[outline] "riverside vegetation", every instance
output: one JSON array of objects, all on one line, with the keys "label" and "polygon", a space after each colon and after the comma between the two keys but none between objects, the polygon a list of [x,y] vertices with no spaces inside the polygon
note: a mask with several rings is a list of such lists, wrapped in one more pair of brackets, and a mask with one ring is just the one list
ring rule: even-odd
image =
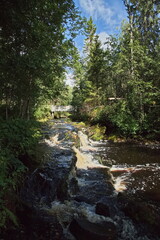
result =
[{"label": "riverside vegetation", "polygon": [[68,93],[70,91],[64,82],[65,76],[65,69],[69,64],[73,47],[73,38],[79,30],[82,24],[82,20],[77,11],[72,0],[48,1],[35,1],[31,0],[27,1],[14,1],[10,0],[1,2],[1,8],[0,12],[1,16],[0,26],[1,38],[1,61],[0,116],[1,114],[0,123],[0,228],[1,233],[8,229],[18,225],[19,221],[17,217],[17,212],[21,206],[19,199],[19,190],[27,173],[33,169],[39,164],[38,162],[36,147],[41,137],[40,130],[40,124],[35,120],[46,117],[49,113],[48,103],[51,101],[60,102],[69,101]]},{"label": "riverside vegetation", "polygon": [[[123,1],[126,7],[129,21],[122,24],[120,36],[110,36],[106,41],[107,48],[103,49],[96,33],[96,28],[92,19],[86,20],[81,17],[72,0],[51,1],[47,0],[33,1],[22,1],[2,0],[0,13],[1,17],[0,25],[1,39],[1,57],[0,122],[0,227],[2,232],[9,226],[13,227],[18,225],[17,211],[20,207],[19,196],[19,190],[27,173],[39,164],[36,154],[36,147],[41,138],[41,125],[36,119],[49,117],[49,104],[65,105],[72,104],[76,110],[72,118],[80,121],[87,120],[93,125],[102,126],[102,130],[97,129],[93,135],[93,139],[101,139],[101,132],[104,133],[104,126],[107,134],[115,133],[125,137],[143,136],[149,139],[160,139],[160,94],[159,90],[160,78],[160,44],[158,18],[159,5],[157,0],[149,0],[145,2],[138,0]],[[85,57],[81,57],[74,44],[74,39],[76,35],[83,32],[86,37],[84,47]],[[65,85],[65,74],[68,67],[72,68],[76,85],[72,88]]]}]

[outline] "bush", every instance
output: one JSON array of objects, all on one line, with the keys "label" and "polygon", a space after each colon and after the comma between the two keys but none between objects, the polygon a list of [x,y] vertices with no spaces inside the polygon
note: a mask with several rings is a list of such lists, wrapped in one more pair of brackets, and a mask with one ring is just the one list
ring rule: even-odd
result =
[{"label": "bush", "polygon": [[37,119],[48,118],[51,114],[51,112],[49,111],[51,111],[49,106],[43,105],[42,105],[38,107],[34,113],[35,118]]},{"label": "bush", "polygon": [[16,194],[18,190],[19,185],[22,180],[23,176],[27,169],[19,159],[15,158],[15,157],[10,151],[6,149],[1,151],[0,160],[0,190],[1,188],[0,195],[0,228],[2,228],[6,227],[8,221],[10,220],[16,225],[18,225],[17,219],[15,214],[16,208],[15,200],[16,198]]},{"label": "bush", "polygon": [[116,127],[118,131],[122,134],[126,136],[134,135],[137,134],[140,129],[139,123],[138,122],[134,117],[128,107],[125,101],[122,100],[117,103],[115,103],[108,107],[108,117],[113,123]]},{"label": "bush", "polygon": [[39,129],[40,125],[38,122],[32,121],[27,121],[19,119],[15,119],[15,120],[4,121],[0,123],[0,130],[1,128],[0,135],[0,144],[1,148],[6,148],[10,150],[14,155],[14,156],[18,157],[21,155],[26,154],[30,154],[34,151],[34,147],[41,135],[40,131]]},{"label": "bush", "polygon": [[100,127],[97,123],[97,125],[92,126],[90,130],[92,134],[91,135],[91,139],[95,141],[99,141],[104,139],[105,129],[106,131],[105,127]]},{"label": "bush", "polygon": [[26,156],[29,162],[32,159],[29,157],[34,155],[35,147],[41,135],[39,128],[40,127],[39,123],[32,121],[26,121],[18,119],[7,121],[1,121],[0,126],[0,190],[1,188],[0,195],[0,227],[4,228],[10,219],[17,226],[17,222],[15,214],[16,212],[17,196],[19,187],[22,183],[24,174],[27,170],[27,163],[26,166],[23,162],[23,157]]},{"label": "bush", "polygon": [[91,113],[91,120],[93,124],[99,124],[103,126],[106,126],[106,132],[109,133],[117,132],[126,136],[135,135],[140,129],[139,123],[138,122],[133,116],[124,100],[122,100],[118,102],[111,103],[107,106],[101,106],[94,109]]}]

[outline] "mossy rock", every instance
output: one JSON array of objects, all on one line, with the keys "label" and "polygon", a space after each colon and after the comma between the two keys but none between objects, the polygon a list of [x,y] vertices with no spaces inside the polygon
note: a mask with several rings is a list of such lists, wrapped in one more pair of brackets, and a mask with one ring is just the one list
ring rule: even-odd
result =
[{"label": "mossy rock", "polygon": [[97,124],[97,125],[91,127],[89,131],[90,132],[89,136],[90,134],[91,139],[95,141],[99,141],[104,139],[105,129],[107,128],[103,127],[102,127]]},{"label": "mossy rock", "polygon": [[108,137],[108,140],[112,142],[116,142],[117,140],[117,136],[116,135],[112,135]]}]

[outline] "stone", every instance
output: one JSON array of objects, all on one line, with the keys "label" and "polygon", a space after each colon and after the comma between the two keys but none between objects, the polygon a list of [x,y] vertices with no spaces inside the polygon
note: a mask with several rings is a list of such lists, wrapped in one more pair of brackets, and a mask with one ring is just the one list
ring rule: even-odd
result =
[{"label": "stone", "polygon": [[73,179],[72,172],[74,173],[73,169],[75,168],[76,159],[75,155],[72,151],[68,150],[58,150],[60,151],[54,154],[54,159],[50,162],[46,163],[43,167],[37,168],[25,182],[24,186],[21,191],[21,198],[23,203],[28,206],[33,208],[44,205],[43,206],[47,205],[50,206],[51,202],[57,199],[61,201],[63,201],[69,198],[69,185],[73,184],[72,185],[72,188],[76,188],[77,184]]},{"label": "stone", "polygon": [[149,203],[148,203],[141,201],[134,201],[130,200],[126,205],[123,210],[124,210],[125,214],[130,217],[130,218],[136,222],[146,224],[151,231],[160,233],[159,222],[160,224],[160,216],[157,209],[152,205]]},{"label": "stone", "polygon": [[77,240],[88,240],[86,239],[95,240],[115,240],[117,239],[117,235],[116,226],[111,222],[103,221],[99,223],[93,223],[85,219],[80,220],[76,220],[74,219],[71,223],[69,229],[76,239]]},{"label": "stone", "polygon": [[110,217],[110,212],[109,207],[105,204],[101,202],[100,202],[96,204],[96,209],[95,210],[97,214],[102,215],[106,217]]},{"label": "stone", "polygon": [[89,204],[93,204],[92,203],[87,197],[79,195],[80,196],[76,196],[74,199],[75,201],[80,202],[84,202]]}]

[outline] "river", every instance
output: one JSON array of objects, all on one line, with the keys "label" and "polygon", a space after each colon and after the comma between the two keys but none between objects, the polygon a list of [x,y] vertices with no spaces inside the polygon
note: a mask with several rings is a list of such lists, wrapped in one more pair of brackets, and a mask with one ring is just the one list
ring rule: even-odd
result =
[{"label": "river", "polygon": [[130,143],[112,143],[108,141],[103,141],[95,142],[88,138],[83,127],[79,128],[76,123],[67,122],[63,120],[52,120],[49,122],[50,128],[45,126],[43,129],[43,138],[42,142],[47,146],[48,160],[45,162],[28,177],[21,192],[21,198],[24,206],[23,223],[25,226],[19,238],[15,239],[24,239],[75,240],[135,240],[156,240],[160,239],[160,231],[159,227],[160,219],[160,149],[158,145],[146,146],[140,144]]},{"label": "river", "polygon": [[151,200],[160,200],[160,147],[157,145],[144,145],[132,143],[116,143],[106,142],[103,151],[100,151],[100,155],[102,163],[107,166],[111,166],[110,170],[115,180],[115,187],[117,191],[122,192],[126,191],[128,195],[129,194],[137,194],[142,195]]}]

